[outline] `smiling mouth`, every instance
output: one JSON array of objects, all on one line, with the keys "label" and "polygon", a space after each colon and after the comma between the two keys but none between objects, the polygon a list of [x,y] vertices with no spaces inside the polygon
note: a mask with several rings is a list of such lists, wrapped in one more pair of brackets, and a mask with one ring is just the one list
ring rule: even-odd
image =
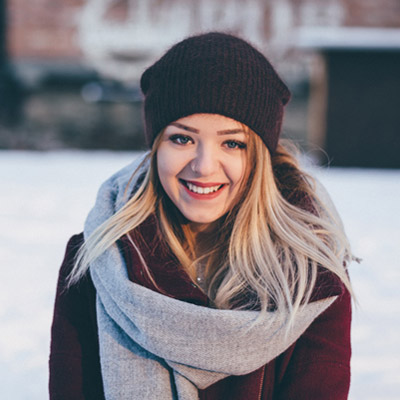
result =
[{"label": "smiling mouth", "polygon": [[179,179],[180,182],[190,191],[197,194],[205,195],[217,192],[219,190],[224,186],[224,184],[220,184],[218,185],[202,187],[196,185],[191,182],[183,180],[184,179]]}]

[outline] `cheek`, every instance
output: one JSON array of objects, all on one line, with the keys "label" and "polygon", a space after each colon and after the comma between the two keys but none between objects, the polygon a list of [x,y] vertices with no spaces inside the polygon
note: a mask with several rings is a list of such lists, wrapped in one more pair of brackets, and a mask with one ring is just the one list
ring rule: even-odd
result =
[{"label": "cheek", "polygon": [[167,164],[162,151],[158,151],[157,154],[157,169],[160,180],[163,180],[165,173],[166,175],[167,168],[166,168],[168,164]]},{"label": "cheek", "polygon": [[159,178],[164,190],[168,193],[172,184],[176,183],[177,175],[182,169],[182,161],[180,156],[173,153],[168,148],[166,149],[161,146],[157,153],[157,169]]},{"label": "cheek", "polygon": [[166,186],[172,173],[171,168],[171,163],[168,162],[168,158],[164,151],[159,151],[157,154],[157,169],[159,178],[161,183],[164,188],[164,190],[167,190]]},{"label": "cheek", "polygon": [[240,160],[236,160],[236,162],[231,163],[229,169],[230,180],[231,180],[235,187],[235,189],[239,186],[246,177],[246,159],[243,155]]}]

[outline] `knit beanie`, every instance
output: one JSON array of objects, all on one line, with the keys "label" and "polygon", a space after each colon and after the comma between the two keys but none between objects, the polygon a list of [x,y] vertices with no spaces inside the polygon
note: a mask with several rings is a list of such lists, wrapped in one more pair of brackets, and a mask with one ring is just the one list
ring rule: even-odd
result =
[{"label": "knit beanie", "polygon": [[265,56],[244,40],[226,33],[213,32],[190,37],[176,44],[155,63],[144,72],[141,78],[141,88],[144,95],[144,111],[146,141],[151,147],[155,138],[167,125],[183,117],[199,113],[219,114],[233,119],[245,124],[261,138],[271,153],[275,151],[277,145],[282,123],[284,107],[290,99],[290,92]]}]

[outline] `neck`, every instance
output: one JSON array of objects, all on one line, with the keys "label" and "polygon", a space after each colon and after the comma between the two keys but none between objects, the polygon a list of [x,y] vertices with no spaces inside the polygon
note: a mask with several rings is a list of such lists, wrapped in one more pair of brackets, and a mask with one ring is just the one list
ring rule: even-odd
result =
[{"label": "neck", "polygon": [[215,222],[207,223],[201,223],[191,222],[189,223],[189,227],[194,236],[202,235],[211,234],[217,230],[218,228],[218,221],[213,221]]}]

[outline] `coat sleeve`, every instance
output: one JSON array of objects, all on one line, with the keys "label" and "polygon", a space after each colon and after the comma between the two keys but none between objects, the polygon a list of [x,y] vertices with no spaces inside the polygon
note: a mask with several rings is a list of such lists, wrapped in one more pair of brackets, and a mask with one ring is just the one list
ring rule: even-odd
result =
[{"label": "coat sleeve", "polygon": [[72,236],[68,243],[64,260],[61,267],[58,280],[51,334],[51,343],[49,363],[49,388],[50,400],[73,400],[104,399],[100,368],[95,307],[95,289],[89,275],[85,276],[79,283],[67,289],[66,284],[66,279],[72,268],[77,251],[83,242],[83,234]]},{"label": "coat sleeve", "polygon": [[277,393],[274,399],[279,400],[321,400],[347,400],[350,384],[350,369],[351,347],[350,337],[351,315],[351,297],[346,289],[343,294],[323,313],[316,319],[294,345],[278,358],[277,381]]}]

